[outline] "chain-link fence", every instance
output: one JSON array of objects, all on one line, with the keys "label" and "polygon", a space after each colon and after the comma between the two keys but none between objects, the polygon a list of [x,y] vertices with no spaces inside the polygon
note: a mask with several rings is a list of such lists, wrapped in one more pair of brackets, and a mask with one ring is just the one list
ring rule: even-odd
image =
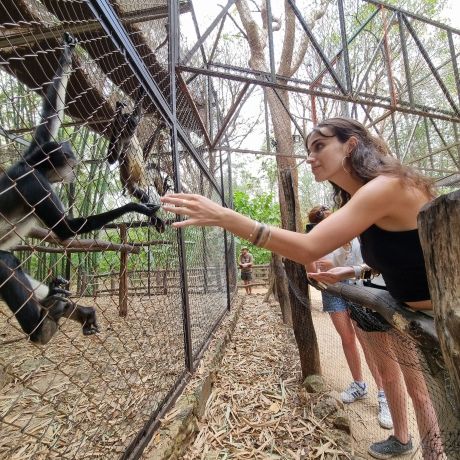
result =
[{"label": "chain-link fence", "polygon": [[[168,7],[165,1],[96,2],[4,1],[0,6],[0,153],[0,336],[0,458],[114,458],[135,456],[149,431],[186,380],[227,308],[236,286],[232,237],[217,229],[192,229],[179,232],[166,225],[168,217],[157,208],[160,196],[171,190],[201,193],[221,203],[231,195],[229,169],[209,148],[205,140],[204,123],[208,123],[205,103],[206,79],[187,87],[170,72],[172,43],[167,28]],[[75,177],[73,183],[64,177],[73,169]],[[189,7],[180,5],[180,13]]]}]

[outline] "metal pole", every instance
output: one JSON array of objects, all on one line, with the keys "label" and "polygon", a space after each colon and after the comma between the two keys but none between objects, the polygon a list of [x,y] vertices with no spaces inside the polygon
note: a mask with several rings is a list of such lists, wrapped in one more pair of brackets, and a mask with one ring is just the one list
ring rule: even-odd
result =
[{"label": "metal pole", "polygon": [[[179,228],[177,233],[179,252],[179,260],[181,284],[182,287],[181,292],[184,321],[184,333],[185,363],[188,370],[192,372],[193,366],[193,357],[190,310],[188,291],[188,285],[185,242],[183,229]],[[174,120],[176,119],[177,110],[176,105],[176,66],[178,62],[179,52],[179,20],[177,0],[168,0],[169,54],[170,92],[170,102],[172,115]],[[180,158],[179,157],[177,126],[175,122],[171,126],[171,144],[173,159],[175,192],[180,194],[181,190]]]},{"label": "metal pole", "polygon": [[269,48],[270,70],[272,83],[276,81],[276,76],[275,63],[274,52],[273,29],[273,19],[271,5],[271,0],[266,0],[267,16],[267,20],[268,40]]}]

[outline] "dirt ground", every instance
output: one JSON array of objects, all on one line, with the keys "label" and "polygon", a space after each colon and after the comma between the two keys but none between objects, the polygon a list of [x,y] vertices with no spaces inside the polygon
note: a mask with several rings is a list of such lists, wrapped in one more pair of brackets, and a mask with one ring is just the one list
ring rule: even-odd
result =
[{"label": "dirt ground", "polygon": [[[299,425],[299,421],[312,422],[312,416],[305,413],[309,395],[300,387],[300,368],[292,333],[282,322],[278,304],[272,300],[268,304],[263,302],[265,288],[258,287],[253,289],[253,295],[247,297],[241,288],[238,293],[245,298],[232,343],[228,346],[207,408],[206,417],[194,442],[185,456],[185,460],[253,459],[267,459],[348,458],[340,453],[340,440],[334,443],[330,438],[326,426],[313,428],[309,425]],[[351,377],[342,349],[339,337],[326,313],[321,312],[321,295],[312,288],[313,316],[319,342],[323,375],[330,389],[340,392],[351,382]],[[362,356],[363,370],[369,389],[369,397],[345,407],[352,423],[353,443],[355,458],[371,458],[366,451],[370,443],[387,438],[393,432],[379,428],[377,420],[377,390]],[[411,431],[414,435],[417,428],[411,409]],[[409,458],[420,460],[422,455],[417,451]],[[279,384],[283,389],[283,397],[276,395]],[[260,397],[267,393],[272,396],[264,399]],[[394,457],[400,459],[409,457]]]}]

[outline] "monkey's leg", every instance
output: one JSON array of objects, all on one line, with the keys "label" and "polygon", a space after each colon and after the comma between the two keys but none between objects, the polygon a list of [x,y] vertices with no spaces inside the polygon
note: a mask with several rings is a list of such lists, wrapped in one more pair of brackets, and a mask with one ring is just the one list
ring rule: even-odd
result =
[{"label": "monkey's leg", "polygon": [[49,317],[58,322],[60,318],[64,317],[80,323],[82,326],[83,335],[91,335],[99,332],[99,325],[98,327],[95,308],[82,306],[61,295],[51,295],[43,300],[41,304]]},{"label": "monkey's leg", "polygon": [[64,297],[54,295],[46,297],[40,304],[35,295],[43,296],[45,286],[24,273],[20,265],[20,261],[10,253],[5,251],[0,251],[0,295],[14,314],[23,331],[28,335],[31,341],[42,344],[47,344],[57,330],[59,318],[66,317],[79,322],[83,327],[83,334],[88,335],[98,331],[95,309],[90,307],[83,307],[75,304]]},{"label": "monkey's leg", "polygon": [[34,290],[27,277],[21,268],[19,260],[10,253],[5,251],[0,251],[0,295],[14,314],[23,331],[29,336],[31,341],[43,344],[48,342],[57,330],[57,323],[53,320],[43,316],[41,306],[37,301],[33,294]]}]

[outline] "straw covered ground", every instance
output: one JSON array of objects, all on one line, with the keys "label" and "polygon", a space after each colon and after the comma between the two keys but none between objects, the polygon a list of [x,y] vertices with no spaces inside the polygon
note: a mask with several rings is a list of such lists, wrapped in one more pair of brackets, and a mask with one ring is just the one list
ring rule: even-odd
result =
[{"label": "straw covered ground", "polygon": [[[259,294],[244,297],[242,309],[231,341],[227,346],[222,362],[217,369],[209,369],[206,355],[194,379],[200,379],[209,372],[215,372],[215,381],[212,392],[207,404],[204,418],[199,424],[199,430],[184,456],[184,460],[268,459],[322,459],[371,458],[366,452],[370,442],[386,438],[391,433],[378,427],[377,417],[376,389],[366,368],[365,373],[370,386],[370,397],[344,408],[352,426],[352,437],[331,425],[331,418],[324,417],[320,408],[331,397],[326,393],[309,395],[302,385],[298,354],[292,331],[282,323],[279,306],[275,301],[264,302],[263,290],[259,289]],[[324,376],[329,395],[337,395],[350,381],[350,376],[341,347],[340,340],[327,315],[321,311],[321,298],[313,289],[312,294],[314,321],[318,336]],[[420,459],[420,453],[415,453],[412,459]]]}]

